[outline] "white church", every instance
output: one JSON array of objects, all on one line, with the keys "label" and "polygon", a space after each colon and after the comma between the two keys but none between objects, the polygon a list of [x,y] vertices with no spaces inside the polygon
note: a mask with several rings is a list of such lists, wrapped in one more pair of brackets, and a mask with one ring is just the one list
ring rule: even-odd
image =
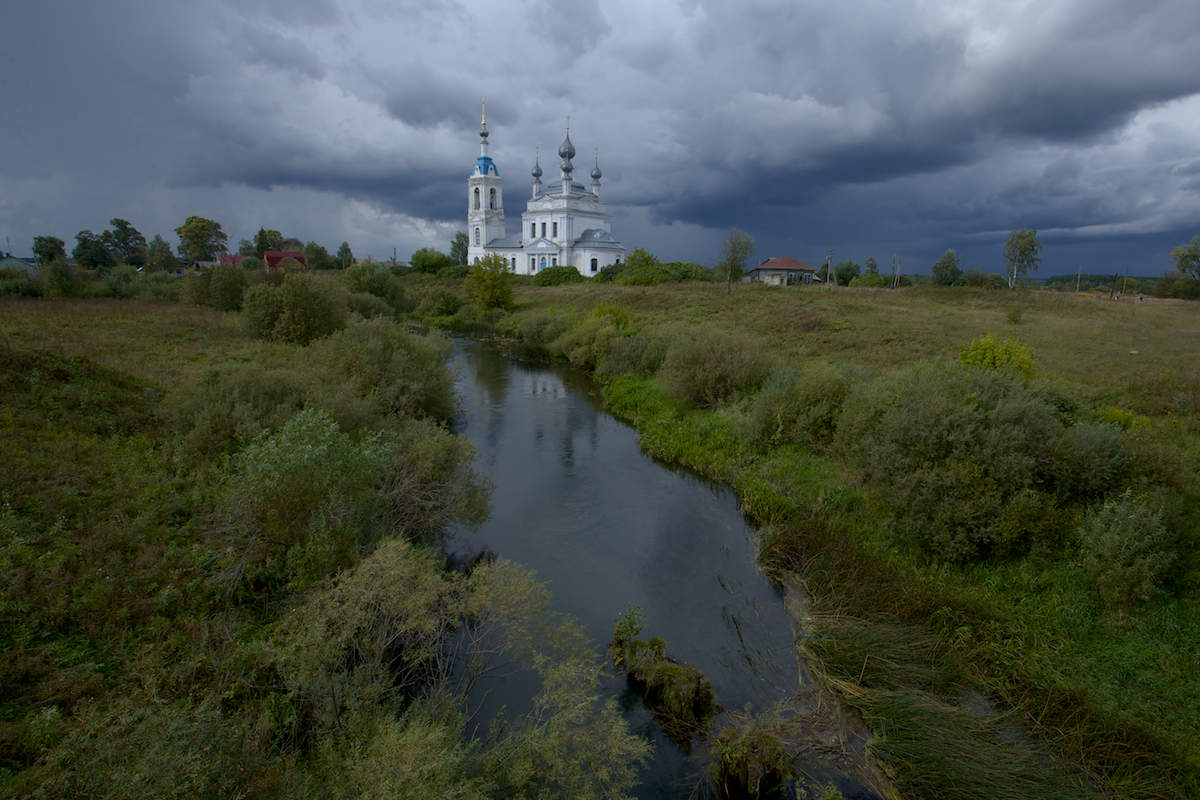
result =
[{"label": "white church", "polygon": [[481,118],[480,153],[468,182],[468,261],[475,264],[485,255],[500,254],[516,274],[531,275],[553,266],[574,266],[583,276],[593,276],[606,266],[624,261],[625,249],[611,234],[611,218],[599,196],[601,174],[597,154],[589,188],[574,182],[572,160],[576,153],[568,131],[557,153],[561,159],[561,178],[543,187],[540,158],[536,158],[532,173],[532,193],[522,217],[520,232],[514,236],[506,230],[502,180],[495,164],[488,154],[488,132],[485,113]]}]

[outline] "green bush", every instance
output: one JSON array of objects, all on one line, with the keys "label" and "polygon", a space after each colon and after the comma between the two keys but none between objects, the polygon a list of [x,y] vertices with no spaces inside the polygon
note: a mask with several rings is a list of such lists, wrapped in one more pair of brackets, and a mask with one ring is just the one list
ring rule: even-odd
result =
[{"label": "green bush", "polygon": [[0,271],[0,296],[33,297],[42,296],[42,286],[22,271]]},{"label": "green bush", "polygon": [[78,296],[82,288],[82,283],[73,266],[63,261],[56,260],[43,268],[43,275],[47,294],[52,297],[71,297]]},{"label": "green bush", "polygon": [[384,300],[372,294],[364,292],[355,292],[347,295],[346,299],[348,310],[365,318],[386,317],[392,316],[394,312],[393,308]]},{"label": "green bush", "polygon": [[240,450],[231,460],[221,506],[231,528],[246,539],[250,561],[262,562],[285,552],[291,578],[307,583],[355,561],[364,548],[390,529],[381,514],[383,506],[379,490],[386,478],[393,455],[393,442],[378,432],[357,440],[340,431],[336,422],[325,411],[310,408],[298,412],[274,434],[260,437]]},{"label": "green bush", "polygon": [[678,397],[698,407],[711,407],[739,390],[752,387],[765,377],[767,366],[766,359],[758,340],[739,334],[721,334],[702,327],[689,339],[674,343],[668,350],[658,374],[666,387]]},{"label": "green bush", "polygon": [[443,422],[448,421],[456,412],[452,378],[444,363],[447,343],[439,337],[423,337],[407,333],[397,324],[384,319],[358,321],[312,345],[308,361],[321,378],[310,391],[309,402],[329,409],[347,430],[385,425],[394,415],[427,417]]},{"label": "green bush", "polygon": [[497,254],[492,254],[485,257],[478,263],[472,266],[464,282],[464,288],[474,305],[481,310],[495,309],[508,310],[513,307],[513,291],[511,281],[512,274],[507,259]]},{"label": "green bush", "polygon": [[280,429],[286,421],[304,406],[305,389],[303,376],[291,370],[266,368],[256,363],[233,364],[209,371],[194,381],[186,382],[168,394],[163,403],[163,414],[176,432],[179,452],[188,460],[210,459],[233,452],[267,431]]},{"label": "green bush", "polygon": [[525,346],[531,350],[538,351],[548,351],[552,343],[568,331],[570,323],[566,317],[548,312],[536,312],[519,320],[515,331]]},{"label": "green bush", "polygon": [[604,282],[615,282],[618,277],[623,273],[626,268],[626,264],[618,262],[604,267],[592,278],[593,281]]},{"label": "green bush", "polygon": [[661,367],[669,345],[669,337],[660,335],[656,336],[644,333],[635,334],[613,338],[608,342],[607,351],[598,358],[595,371],[600,375],[609,378],[626,374],[651,376]]},{"label": "green bush", "polygon": [[128,264],[118,264],[112,268],[108,276],[109,285],[111,293],[114,297],[125,299],[133,297],[138,293],[140,287],[141,279],[135,268]]},{"label": "green bush", "polygon": [[141,291],[144,296],[159,300],[178,302],[182,299],[182,288],[180,280],[164,271],[155,271],[144,275],[142,280]]},{"label": "green bush", "polygon": [[417,309],[417,313],[426,316],[453,316],[466,303],[465,299],[451,290],[443,287],[433,287],[427,294]]},{"label": "green bush", "polygon": [[1149,601],[1163,594],[1163,585],[1177,559],[1173,538],[1164,523],[1161,511],[1136,498],[1127,490],[1118,498],[1112,499],[1088,513],[1078,528],[1083,568],[1094,581],[1103,600],[1108,606],[1122,606]]},{"label": "green bush", "polygon": [[351,293],[367,293],[386,302],[393,312],[402,313],[408,309],[404,292],[400,284],[387,268],[377,262],[365,262],[348,266],[344,273],[346,290]]},{"label": "green bush", "polygon": [[888,281],[884,276],[877,274],[866,274],[852,278],[849,282],[849,287],[872,288],[884,288],[888,285]]},{"label": "green bush", "polygon": [[343,327],[345,323],[345,312],[338,302],[313,281],[302,275],[287,275],[281,285],[260,284],[251,288],[245,295],[243,320],[248,332],[257,338],[305,345]]},{"label": "green bush", "polygon": [[767,378],[751,403],[744,430],[749,439],[771,446],[793,443],[819,449],[827,449],[832,440],[837,420],[849,386],[849,380],[840,370],[823,363],[808,363],[797,368],[773,371]]},{"label": "green bush", "polygon": [[[271,340],[275,338],[275,327],[283,312],[283,295],[280,286],[263,283],[251,287],[244,296],[242,321],[245,328],[250,335],[258,339]],[[185,294],[191,295],[190,287],[185,284]]]},{"label": "green bush", "polygon": [[185,298],[188,303],[195,306],[203,306],[208,305],[209,293],[212,277],[212,270],[202,269],[198,273],[185,275],[182,279],[183,293]]},{"label": "green bush", "polygon": [[1076,498],[1099,498],[1125,483],[1128,458],[1120,430],[1114,426],[1080,421],[1065,429],[1055,443],[1055,457],[1058,464],[1055,477],[1059,493]]},{"label": "green bush", "polygon": [[438,270],[436,274],[439,279],[450,279],[459,280],[467,277],[471,271],[469,265],[449,265]]},{"label": "green bush", "polygon": [[1027,383],[1006,371],[969,369],[946,363],[926,363],[850,388],[835,441],[859,468],[863,480],[891,502],[894,528],[901,537],[942,558],[961,561],[987,556],[1024,552],[1034,545],[1054,545],[1067,518],[1055,502],[1056,479],[1061,467],[1056,455],[1065,422],[1059,410]]},{"label": "green bush", "polygon": [[1033,375],[1035,367],[1034,358],[1028,347],[1018,340],[1007,338],[999,341],[990,333],[975,339],[960,348],[959,359],[962,364],[997,369],[1011,369],[1026,375]]},{"label": "green bush", "polygon": [[206,296],[203,304],[222,311],[238,311],[242,309],[243,298],[248,284],[245,272],[239,268],[228,265],[222,265],[207,271],[208,281]]},{"label": "green bush", "polygon": [[611,280],[624,285],[650,285],[691,280],[711,280],[711,274],[701,266],[690,262],[675,262],[663,263],[640,247],[631,254],[623,268],[611,274],[611,279],[602,271],[599,275],[605,275],[604,280]]},{"label": "green bush", "polygon": [[571,328],[554,342],[552,347],[563,355],[575,367],[586,370],[594,370],[598,362],[609,350],[612,342],[627,335],[632,318],[626,308],[613,304],[597,304],[579,324]]},{"label": "green bush", "polygon": [[554,286],[569,283],[576,283],[585,280],[576,268],[571,266],[554,266],[541,271],[533,278],[533,284],[537,286]]}]

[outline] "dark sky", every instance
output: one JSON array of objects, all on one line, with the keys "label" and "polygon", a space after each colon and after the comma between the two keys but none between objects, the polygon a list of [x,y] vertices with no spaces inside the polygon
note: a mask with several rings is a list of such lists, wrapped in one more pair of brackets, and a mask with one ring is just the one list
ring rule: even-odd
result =
[{"label": "dark sky", "polygon": [[558,177],[556,151],[568,116],[583,175],[597,146],[616,236],[663,258],[714,262],[730,225],[756,236],[759,256],[790,255],[817,265],[832,247],[835,259],[902,256],[905,271],[924,272],[946,248],[956,248],[965,265],[1000,271],[1002,242],[1013,228],[1038,228],[1045,247],[1041,276],[1076,270],[1162,274],[1170,248],[1200,234],[1200,3],[1195,0],[995,0],[830,2],[588,1],[293,0],[68,2],[40,0],[6,7],[0,83],[0,231],[17,255],[29,255],[34,234],[52,234],[69,242],[80,229],[103,230],[113,216],[177,243],[173,230],[193,213],[219,220],[235,245],[263,225],[332,249],[347,239],[357,255],[406,257],[419,246],[446,248],[455,231],[465,229],[466,179],[478,150],[479,100],[486,95],[493,156],[504,178],[509,225],[520,219],[536,145],[548,178]]}]

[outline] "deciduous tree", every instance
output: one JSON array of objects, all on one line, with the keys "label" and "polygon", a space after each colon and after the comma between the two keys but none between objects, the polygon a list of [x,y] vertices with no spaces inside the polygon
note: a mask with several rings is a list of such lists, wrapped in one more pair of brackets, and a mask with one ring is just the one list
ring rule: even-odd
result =
[{"label": "deciduous tree", "polygon": [[121,263],[129,264],[135,266],[141,266],[146,263],[147,255],[147,243],[145,237],[125,219],[113,218],[110,222],[111,229],[105,232],[104,236],[111,251]]},{"label": "deciduous tree", "polygon": [[1177,246],[1171,250],[1170,256],[1179,272],[1190,276],[1195,279],[1200,279],[1200,237],[1193,237],[1189,244]]},{"label": "deciduous tree", "polygon": [[958,257],[953,249],[949,249],[932,265],[931,276],[934,283],[946,286],[952,286],[958,283],[963,276]]},{"label": "deciduous tree", "polygon": [[56,261],[65,262],[66,258],[65,245],[64,241],[54,236],[35,236],[33,240],[33,251],[39,265],[46,265]]},{"label": "deciduous tree", "polygon": [[310,269],[334,269],[337,265],[334,259],[324,247],[313,241],[309,241],[304,247],[305,258]]},{"label": "deciduous tree", "polygon": [[149,244],[147,250],[146,268],[151,271],[173,270],[176,265],[176,260],[169,244],[161,235],[156,234]]},{"label": "deciduous tree", "polygon": [[852,280],[860,275],[861,271],[861,267],[858,263],[851,260],[845,260],[835,265],[833,269],[834,277],[838,285],[844,286],[848,286]]},{"label": "deciduous tree", "polygon": [[466,233],[461,231],[455,234],[450,249],[450,258],[454,265],[467,265],[469,241]]},{"label": "deciduous tree", "polygon": [[731,293],[734,278],[740,279],[745,261],[753,254],[755,247],[755,240],[751,235],[735,227],[731,227],[723,244],[722,257],[716,266],[717,277],[725,279],[727,283],[727,293]]},{"label": "deciduous tree", "polygon": [[214,260],[218,254],[225,251],[228,238],[218,222],[198,216],[189,216],[183,225],[174,230],[180,239],[179,254],[186,262],[206,261]]},{"label": "deciduous tree", "polygon": [[337,251],[337,261],[341,268],[344,269],[355,263],[354,257],[350,246],[347,241],[343,241]]},{"label": "deciduous tree", "polygon": [[507,259],[500,255],[494,253],[484,257],[479,263],[472,266],[464,283],[465,289],[477,307],[483,310],[494,308],[509,309],[513,306],[512,277]]},{"label": "deciduous tree", "polygon": [[116,262],[114,255],[109,249],[104,237],[96,234],[89,230],[82,230],[76,236],[77,245],[72,252],[72,257],[77,264],[83,267],[96,270],[102,274],[112,267]]},{"label": "deciduous tree", "polygon": [[452,264],[451,258],[445,254],[432,248],[421,248],[414,252],[410,260],[411,267],[419,272],[430,273],[436,273],[441,269]]},{"label": "deciduous tree", "polygon": [[1012,231],[1004,246],[1004,257],[1006,264],[1006,279],[1010,289],[1014,289],[1019,278],[1025,275],[1030,271],[1036,271],[1042,260],[1040,256],[1042,245],[1038,239],[1036,229]]},{"label": "deciduous tree", "polygon": [[245,254],[252,255],[262,258],[264,253],[269,250],[282,251],[284,238],[280,231],[272,229],[261,228],[254,235],[252,241],[252,252]]}]

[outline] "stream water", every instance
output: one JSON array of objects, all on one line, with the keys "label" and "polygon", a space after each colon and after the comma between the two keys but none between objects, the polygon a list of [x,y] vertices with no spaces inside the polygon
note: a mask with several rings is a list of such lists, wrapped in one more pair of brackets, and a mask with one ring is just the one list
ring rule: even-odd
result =
[{"label": "stream water", "polygon": [[[446,547],[452,555],[468,558],[484,549],[533,569],[550,590],[554,609],[576,618],[600,649],[611,639],[615,618],[629,606],[640,606],[647,616],[642,636],[665,638],[670,656],[699,668],[710,679],[719,704],[730,711],[761,710],[795,693],[799,678],[792,631],[781,590],[769,582],[755,566],[755,530],[742,515],[732,490],[656,462],[640,450],[635,432],[603,411],[592,384],[572,371],[514,363],[480,343],[457,340],[452,361],[463,410],[456,429],[476,447],[476,469],[493,483],[491,518],[477,531],[458,531]],[[627,690],[623,676],[613,675],[606,688],[619,698],[633,727],[654,740],[655,754],[643,771],[639,798],[686,797],[695,791],[700,767],[660,732],[639,700]],[[488,702],[518,709],[530,694],[529,682],[510,678],[491,688]]]}]

